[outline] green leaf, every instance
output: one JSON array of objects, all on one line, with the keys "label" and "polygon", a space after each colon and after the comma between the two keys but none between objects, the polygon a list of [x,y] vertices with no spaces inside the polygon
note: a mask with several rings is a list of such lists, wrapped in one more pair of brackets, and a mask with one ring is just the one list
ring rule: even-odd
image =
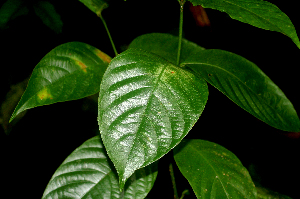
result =
[{"label": "green leaf", "polygon": [[[130,43],[129,48],[143,49],[144,50],[153,53],[162,57],[166,59],[170,62],[176,65],[177,59],[178,37],[169,34],[161,33],[151,33],[149,34],[145,34],[140,36],[136,38]],[[195,53],[195,49],[199,50],[203,50],[205,49],[201,47],[196,44],[185,39],[182,39],[182,45],[181,60],[185,60],[186,59],[190,56]]]},{"label": "green leaf", "polygon": [[21,0],[8,0],[1,6],[0,11],[0,29],[4,29],[6,26],[7,22],[11,19],[13,15],[19,11],[23,6],[23,1]]},{"label": "green leaf", "polygon": [[[292,104],[278,87],[253,63],[242,57],[232,53],[220,50],[207,50],[193,43],[183,39],[181,57],[181,66],[189,68],[196,74],[203,78],[223,93],[238,105],[259,119],[276,128],[287,131],[300,132],[300,122],[296,112]],[[177,47],[178,37],[167,34],[157,33],[153,33],[139,36],[130,44],[129,48],[134,48],[147,49],[151,52],[157,54],[161,54],[174,64],[176,63]]]},{"label": "green leaf", "polygon": [[261,71],[255,64],[240,56],[226,51],[218,50],[203,50],[199,49],[197,54],[192,55],[181,64],[184,65],[192,70],[224,94],[235,103],[259,119],[265,122],[271,126],[285,131],[298,132],[300,131],[300,121],[292,104],[281,90],[272,82],[270,78]]},{"label": "green leaf", "polygon": [[125,190],[120,193],[118,183],[117,174],[110,161],[100,140],[100,136],[95,136],[85,142],[68,156],[56,171],[52,177],[45,190],[42,199],[62,198],[67,198],[88,199],[86,198],[109,199],[125,198],[140,199],[145,198],[148,193],[151,189],[155,181],[157,174],[157,164],[155,163],[136,171],[125,186]]},{"label": "green leaf", "polygon": [[247,170],[246,169],[235,155],[223,147],[214,143],[202,140],[183,140],[174,150],[174,157],[177,165],[182,173],[189,182],[198,198],[235,198],[233,199],[245,198],[249,199],[256,198],[257,193],[255,187]]},{"label": "green leaf", "polygon": [[78,0],[81,2],[93,12],[96,14],[98,15],[96,16],[101,16],[102,11],[106,8],[108,7],[108,5],[105,0]]},{"label": "green leaf", "polygon": [[225,12],[232,18],[242,22],[247,23],[256,27],[261,28],[266,30],[275,31],[279,32],[291,38],[298,48],[300,48],[300,43],[295,29],[291,21],[288,16],[284,13],[276,6],[266,1],[260,0],[199,0],[188,0],[195,5],[201,5],[206,8],[210,8]]},{"label": "green leaf", "polygon": [[98,108],[99,112],[98,117],[100,131],[102,139],[109,156],[114,164],[118,172],[121,190],[126,180],[132,175],[132,173],[136,170],[154,162],[160,158],[177,145],[190,130],[202,113],[208,97],[207,84],[203,79],[199,79],[194,75],[188,71],[178,67],[164,59],[154,54],[142,50],[134,49],[129,49],[113,59],[104,75],[100,88],[99,103]]},{"label": "green leaf", "polygon": [[61,33],[62,31],[63,22],[61,20],[60,16],[56,11],[54,7],[50,2],[46,1],[37,1],[33,6],[35,12],[40,18],[43,22],[46,25],[55,32],[57,33]]},{"label": "green leaf", "polygon": [[39,62],[33,71],[27,87],[10,120],[11,122],[17,114],[25,110],[39,106],[46,105],[54,103],[79,99],[97,93],[104,73],[111,59],[110,57],[96,48],[84,43],[76,42],[69,42],[71,43],[62,44],[51,51]]}]

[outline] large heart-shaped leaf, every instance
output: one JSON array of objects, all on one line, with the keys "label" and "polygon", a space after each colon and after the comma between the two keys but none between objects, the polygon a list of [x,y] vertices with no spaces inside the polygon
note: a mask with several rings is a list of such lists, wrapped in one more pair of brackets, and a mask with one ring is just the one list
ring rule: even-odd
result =
[{"label": "large heart-shaped leaf", "polygon": [[267,30],[276,31],[284,34],[291,38],[296,45],[300,48],[300,43],[295,29],[291,21],[288,16],[284,13],[276,6],[266,1],[260,0],[200,0],[188,0],[195,5],[201,5],[206,8],[210,8],[225,12],[232,18],[240,21],[254,26],[260,28]]},{"label": "large heart-shaped leaf", "polygon": [[105,152],[105,150],[100,140],[100,136],[95,136],[85,142],[73,152],[69,155],[56,171],[47,186],[42,197],[44,199],[60,198],[95,199],[112,199],[125,198],[140,199],[145,198],[148,193],[151,189],[155,181],[157,174],[157,163],[154,163],[144,168],[137,170],[128,181],[123,192],[119,192],[119,188],[117,174]]},{"label": "large heart-shaped leaf", "polygon": [[207,84],[203,79],[199,79],[194,75],[188,71],[178,67],[164,59],[158,56],[148,52],[136,49],[129,49],[113,59],[104,75],[100,88],[98,115],[99,125],[101,136],[109,156],[113,162],[119,174],[120,184],[121,188],[134,171],[151,163],[159,159],[179,143],[197,121],[203,110],[208,97]]},{"label": "large heart-shaped leaf", "polygon": [[300,121],[296,112],[292,104],[281,90],[272,82],[270,78],[259,69],[255,64],[240,56],[226,51],[218,50],[198,50],[199,54],[195,55],[195,54],[186,59],[182,64],[192,69],[196,73],[219,90],[238,105],[259,119],[276,128],[287,131],[296,132],[300,132]]},{"label": "large heart-shaped leaf", "polygon": [[226,149],[214,143],[202,140],[198,140],[183,140],[174,150],[174,158],[181,172],[189,182],[198,198],[223,198],[235,198],[233,199],[245,198],[249,199],[256,198],[257,193],[255,187],[247,170],[246,169],[235,155]]},{"label": "large heart-shaped leaf", "polygon": [[58,102],[80,99],[98,92],[102,77],[111,59],[110,57],[96,48],[84,43],[76,42],[69,42],[71,43],[62,44],[51,51],[39,62],[33,71],[26,90],[22,97],[13,114],[10,121],[18,114],[24,110],[39,106],[51,104]]}]

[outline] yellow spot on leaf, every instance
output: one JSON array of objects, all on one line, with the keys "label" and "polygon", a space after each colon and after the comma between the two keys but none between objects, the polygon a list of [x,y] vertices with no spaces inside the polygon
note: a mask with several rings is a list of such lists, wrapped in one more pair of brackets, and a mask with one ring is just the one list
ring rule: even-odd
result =
[{"label": "yellow spot on leaf", "polygon": [[77,65],[79,65],[82,70],[86,73],[88,71],[86,69],[87,67],[83,62],[76,60]]},{"label": "yellow spot on leaf", "polygon": [[96,55],[103,61],[107,63],[110,63],[111,59],[108,55],[97,49],[96,50]]},{"label": "yellow spot on leaf", "polygon": [[53,98],[48,89],[46,88],[42,89],[40,92],[39,91],[37,95],[40,100],[53,99]]}]

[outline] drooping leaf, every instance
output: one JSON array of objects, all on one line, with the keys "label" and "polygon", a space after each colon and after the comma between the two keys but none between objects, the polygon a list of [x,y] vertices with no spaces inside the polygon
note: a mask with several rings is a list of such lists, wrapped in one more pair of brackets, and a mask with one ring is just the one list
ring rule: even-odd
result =
[{"label": "drooping leaf", "polygon": [[224,94],[230,99],[245,110],[271,126],[285,131],[300,132],[300,121],[296,112],[292,104],[278,86],[272,82],[270,78],[253,63],[242,57],[226,51],[218,50],[199,50],[197,55],[191,56],[187,59],[182,64],[192,69],[196,73]]},{"label": "drooping leaf", "polygon": [[179,143],[197,121],[203,110],[208,97],[207,84],[203,79],[199,79],[194,75],[188,71],[178,67],[164,59],[156,55],[142,50],[134,49],[129,49],[113,59],[104,75],[100,88],[98,111],[99,111],[98,118],[101,136],[109,156],[117,169],[121,188],[134,171],[151,163],[159,159]]},{"label": "drooping leaf", "polygon": [[174,150],[174,157],[177,165],[182,173],[189,182],[198,198],[223,198],[221,199],[230,198],[234,198],[236,199],[243,198],[249,199],[256,198],[257,193],[255,187],[247,170],[246,169],[235,155],[223,147],[214,143],[207,141],[193,139],[195,140],[183,140]]},{"label": "drooping leaf", "polygon": [[85,142],[68,156],[56,171],[52,177],[45,190],[42,199],[49,199],[55,198],[60,199],[67,198],[88,199],[112,199],[125,198],[140,199],[145,198],[151,189],[155,181],[157,174],[157,163],[154,163],[144,168],[137,170],[128,181],[123,192],[119,192],[118,178],[117,174],[112,164],[107,156],[104,148],[99,136],[95,136]]},{"label": "drooping leaf", "polygon": [[46,1],[37,1],[33,6],[35,12],[40,18],[46,26],[47,26],[51,29],[56,33],[61,33],[62,31],[63,22],[61,20],[60,16],[56,11],[54,7],[50,2]]},{"label": "drooping leaf", "polygon": [[242,22],[247,23],[256,27],[261,28],[266,30],[275,31],[279,32],[291,38],[298,48],[300,48],[300,43],[294,26],[288,16],[284,13],[275,5],[269,2],[261,0],[201,0],[188,0],[195,5],[201,5],[206,8],[210,8],[225,12],[232,18]]},{"label": "drooping leaf", "polygon": [[108,7],[108,5],[106,1],[104,0],[78,0],[81,2],[93,12],[96,14],[98,15],[96,16],[101,16],[101,14],[104,9]]},{"label": "drooping leaf", "polygon": [[51,104],[58,102],[68,101],[82,98],[97,93],[99,90],[99,86],[103,75],[111,59],[110,57],[96,48],[84,43],[76,42],[72,42],[63,44],[55,48],[46,55],[37,65],[33,71],[26,90],[15,110],[10,120],[11,121],[16,115],[25,110],[39,106]]}]

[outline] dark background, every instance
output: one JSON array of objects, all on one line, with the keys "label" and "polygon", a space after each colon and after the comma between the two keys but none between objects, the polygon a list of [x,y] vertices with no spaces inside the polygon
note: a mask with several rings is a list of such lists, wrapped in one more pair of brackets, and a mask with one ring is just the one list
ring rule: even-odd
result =
[{"label": "dark background", "polygon": [[[12,129],[9,136],[0,129],[1,159],[1,164],[3,175],[2,195],[12,198],[20,198],[26,196],[33,198],[41,198],[46,185],[57,168],[69,154],[86,140],[98,134],[97,117],[97,104],[88,99],[74,101],[45,106],[29,110],[26,114]],[[300,141],[291,134],[277,130],[258,120],[237,106],[214,88],[209,85],[209,99],[205,109],[199,120],[187,137],[205,139],[218,143],[235,153],[242,162],[253,173],[253,179],[263,186],[294,198],[300,198],[299,189],[300,165],[299,160]],[[1,60],[0,65],[0,81],[1,85],[0,102],[4,101],[5,97],[11,86],[20,82],[29,77],[32,71],[41,58],[57,45],[72,41],[81,41],[92,45],[113,57],[114,55],[105,30],[100,19],[80,2],[68,0],[58,1],[50,1],[61,16],[63,23],[62,33],[57,34],[44,25],[40,19],[33,12],[8,22],[9,28],[0,31]],[[298,69],[299,65],[298,55],[300,51],[290,38],[276,32],[267,31],[230,19],[227,14],[209,9],[205,9],[211,22],[211,27],[198,27],[191,13],[186,5],[184,19],[184,37],[189,40],[209,49],[213,48],[227,50],[245,57],[259,66],[284,92],[294,105],[296,110],[300,110],[299,97],[298,93],[299,81]],[[178,33],[179,6],[176,0],[142,0],[130,0],[126,2],[116,0],[111,2],[110,7],[102,12],[118,50],[120,52],[136,37],[142,34],[153,32]],[[160,160],[158,176],[153,188],[148,197],[153,198],[161,197],[172,198],[172,187],[168,170],[168,164],[172,157],[170,153]],[[296,1],[288,0],[284,1],[272,0],[281,10],[289,16],[296,29],[300,29]],[[174,164],[178,187],[180,194],[185,188],[191,189]],[[194,198],[192,193],[189,198]]]}]

